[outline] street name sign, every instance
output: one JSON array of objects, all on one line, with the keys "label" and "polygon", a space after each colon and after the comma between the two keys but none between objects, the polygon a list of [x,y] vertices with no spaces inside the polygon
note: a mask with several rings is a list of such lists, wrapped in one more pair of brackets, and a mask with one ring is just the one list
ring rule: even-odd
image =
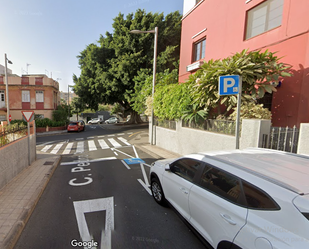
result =
[{"label": "street name sign", "polygon": [[240,76],[238,75],[228,75],[226,76],[220,76],[219,79],[219,95],[234,95],[239,93],[239,88]]}]

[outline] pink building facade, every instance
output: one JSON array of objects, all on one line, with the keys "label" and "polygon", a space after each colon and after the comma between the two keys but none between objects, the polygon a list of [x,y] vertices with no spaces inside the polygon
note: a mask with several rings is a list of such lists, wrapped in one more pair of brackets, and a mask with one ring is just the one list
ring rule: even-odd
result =
[{"label": "pink building facade", "polygon": [[282,57],[282,62],[292,65],[293,77],[283,79],[281,85],[277,87],[277,92],[272,94],[269,98],[272,115],[272,126],[297,126],[301,123],[309,123],[309,117],[309,17],[308,13],[309,7],[309,0],[303,0],[214,0],[184,0],[184,7],[182,23],[182,30],[179,75],[179,81],[184,82],[188,79],[189,75],[195,72],[200,66],[202,62],[212,59],[222,59],[246,48],[250,51],[267,49],[272,52],[277,52],[278,57]]}]

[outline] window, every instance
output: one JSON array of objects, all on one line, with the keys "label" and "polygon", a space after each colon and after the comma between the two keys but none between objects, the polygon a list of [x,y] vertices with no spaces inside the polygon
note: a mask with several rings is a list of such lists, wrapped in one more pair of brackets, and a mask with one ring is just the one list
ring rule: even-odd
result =
[{"label": "window", "polygon": [[197,61],[201,59],[205,58],[205,53],[206,39],[204,39],[194,44],[194,61]]},{"label": "window", "polygon": [[43,77],[35,77],[35,85],[43,85]]},{"label": "window", "polygon": [[5,106],[5,95],[4,90],[0,90],[0,108],[6,107]]},{"label": "window", "polygon": [[22,102],[30,102],[30,91],[26,90],[22,90]]},{"label": "window", "polygon": [[243,189],[245,194],[245,198],[247,203],[248,208],[258,209],[271,210],[276,210],[280,209],[280,208],[274,200],[269,196],[261,190],[251,184],[244,181],[243,182]]},{"label": "window", "polygon": [[239,198],[241,198],[239,185],[240,187],[240,181],[237,177],[222,170],[208,166],[206,166],[202,174],[201,180],[199,184],[202,188],[204,188],[217,195],[224,198],[236,203],[238,202]]},{"label": "window", "polygon": [[247,16],[247,22],[246,39],[256,36],[281,25],[284,0],[268,0],[248,11]]},{"label": "window", "polygon": [[183,158],[175,162],[171,165],[171,171],[176,174],[185,179],[192,182],[199,166],[203,163],[202,162],[192,159],[187,158]]},{"label": "window", "polygon": [[28,90],[22,90],[22,109],[27,110],[25,109],[30,109],[30,91]]},{"label": "window", "polygon": [[27,77],[22,77],[21,82],[22,85],[29,85],[29,78]]},{"label": "window", "polygon": [[4,90],[0,90],[0,101],[3,102],[5,101],[5,97]]},{"label": "window", "polygon": [[42,91],[36,91],[36,102],[44,102],[44,92]]}]

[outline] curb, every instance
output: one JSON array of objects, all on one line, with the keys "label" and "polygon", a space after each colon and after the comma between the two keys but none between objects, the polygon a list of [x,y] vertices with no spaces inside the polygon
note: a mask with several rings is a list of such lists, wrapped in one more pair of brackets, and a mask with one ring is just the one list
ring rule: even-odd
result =
[{"label": "curb", "polygon": [[8,238],[3,241],[4,247],[6,249],[13,249],[19,238],[23,230],[29,219],[37,204],[46,187],[54,172],[58,166],[61,160],[61,156],[59,156],[57,160],[53,163],[53,166],[48,173],[44,176],[42,180],[43,184],[40,184],[40,185],[36,192],[34,193],[29,201],[29,207],[25,207],[15,224],[7,236],[7,237]]}]

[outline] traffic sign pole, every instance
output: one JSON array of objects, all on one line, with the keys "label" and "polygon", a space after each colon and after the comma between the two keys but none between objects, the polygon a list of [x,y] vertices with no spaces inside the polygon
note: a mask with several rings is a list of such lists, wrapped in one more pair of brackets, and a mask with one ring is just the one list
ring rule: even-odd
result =
[{"label": "traffic sign pole", "polygon": [[219,91],[219,95],[236,95],[237,93],[237,108],[236,127],[235,135],[236,141],[236,149],[239,149],[239,143],[240,123],[240,113],[241,105],[242,85],[242,77],[238,75],[228,75],[224,76],[220,76],[219,79],[219,87],[218,85]]},{"label": "traffic sign pole", "polygon": [[239,149],[239,141],[240,125],[240,117],[241,101],[242,85],[242,78],[240,75],[239,80],[239,91],[237,95],[237,109],[236,126],[236,130],[235,134],[236,140],[236,149]]}]

